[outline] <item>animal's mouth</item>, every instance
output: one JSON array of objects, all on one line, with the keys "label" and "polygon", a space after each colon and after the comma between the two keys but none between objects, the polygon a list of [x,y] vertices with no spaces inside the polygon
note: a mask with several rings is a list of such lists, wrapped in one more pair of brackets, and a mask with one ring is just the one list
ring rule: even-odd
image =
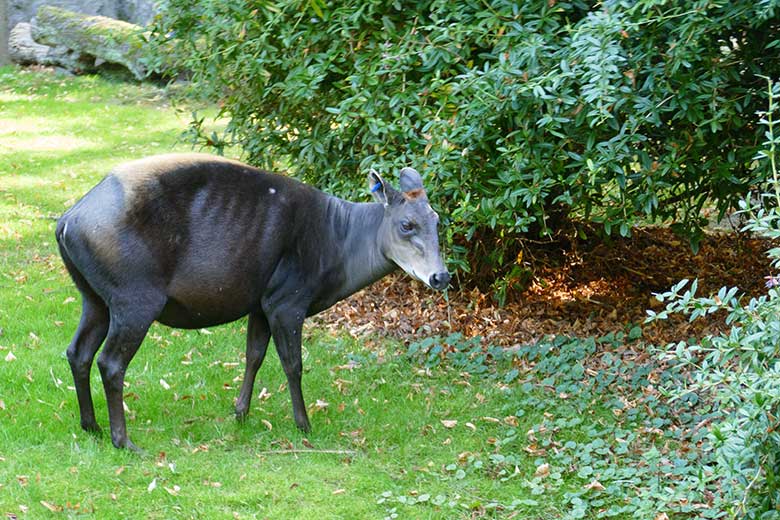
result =
[{"label": "animal's mouth", "polygon": [[406,271],[409,275],[423,283],[430,288],[434,288],[430,285],[429,281],[422,276],[417,273],[414,269],[411,269]]}]

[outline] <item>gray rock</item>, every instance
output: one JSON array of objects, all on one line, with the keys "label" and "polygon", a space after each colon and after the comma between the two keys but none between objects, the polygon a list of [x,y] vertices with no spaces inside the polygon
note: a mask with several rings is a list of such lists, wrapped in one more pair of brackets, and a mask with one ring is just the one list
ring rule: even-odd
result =
[{"label": "gray rock", "polygon": [[140,26],[110,18],[98,16],[90,16],[51,6],[44,6],[37,12],[36,23],[32,27],[32,37],[37,43],[59,47],[66,47],[85,59],[90,58],[92,67],[107,62],[123,65],[139,80],[146,76],[142,62],[143,41]]},{"label": "gray rock", "polygon": [[8,43],[10,56],[13,61],[20,64],[34,64],[43,63],[46,59],[52,47],[40,44],[34,41],[31,32],[31,24],[24,22],[19,23],[10,31]]},{"label": "gray rock", "polygon": [[98,15],[122,20],[141,25],[145,25],[150,22],[154,14],[154,0],[8,0],[8,26],[13,27],[18,23],[31,21],[41,6],[49,5],[89,15]]},{"label": "gray rock", "polygon": [[31,24],[23,22],[18,24],[11,30],[8,43],[10,56],[13,61],[20,64],[36,64],[57,66],[72,70],[84,71],[92,69],[80,53],[62,46],[52,46],[38,43],[33,38]]},{"label": "gray rock", "polygon": [[118,17],[117,0],[8,0],[9,8],[9,22],[12,27],[21,22],[28,22],[32,20],[40,7],[44,5],[50,5],[89,15],[100,15],[114,18]]},{"label": "gray rock", "polygon": [[118,5],[118,19],[143,26],[148,25],[153,19],[155,12],[154,2],[149,0],[119,0]]}]

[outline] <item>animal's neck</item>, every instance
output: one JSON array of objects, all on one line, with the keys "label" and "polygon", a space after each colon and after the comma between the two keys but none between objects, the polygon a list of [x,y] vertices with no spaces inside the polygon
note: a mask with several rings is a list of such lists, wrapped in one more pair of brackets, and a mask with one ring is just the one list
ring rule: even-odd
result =
[{"label": "animal's neck", "polygon": [[382,205],[377,203],[353,203],[334,198],[331,202],[334,211],[339,213],[338,221],[340,229],[335,230],[343,247],[343,266],[345,278],[342,286],[338,291],[338,300],[342,299],[385,276],[395,269],[395,264],[388,260],[382,251],[378,237],[384,214],[384,209]]}]

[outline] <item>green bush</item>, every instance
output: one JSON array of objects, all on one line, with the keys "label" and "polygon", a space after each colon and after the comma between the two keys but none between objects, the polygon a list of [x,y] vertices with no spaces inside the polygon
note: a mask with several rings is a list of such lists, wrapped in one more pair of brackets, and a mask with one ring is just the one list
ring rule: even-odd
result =
[{"label": "green bush", "polygon": [[369,166],[384,171],[411,164],[426,175],[432,202],[441,211],[454,264],[471,273],[472,282],[494,281],[504,288],[523,278],[517,263],[521,237],[563,229],[566,222],[587,221],[598,223],[606,233],[629,234],[633,225],[650,221],[670,222],[696,246],[703,222],[699,212],[709,200],[723,213],[763,176],[753,160],[760,131],[751,120],[764,98],[759,75],[780,76],[778,0],[700,0],[687,2],[650,0],[564,1],[382,0],[230,2],[223,0],[164,0],[151,45],[169,49],[172,38],[199,95],[218,103],[230,120],[225,135],[200,136],[210,145],[241,144],[251,162],[264,166],[287,166],[297,175],[343,196],[356,196]]},{"label": "green bush", "polygon": [[[691,383],[673,391],[677,396],[695,392],[716,402],[719,412],[710,429],[709,455],[717,462],[715,474],[709,479],[719,482],[721,508],[733,518],[759,519],[763,520],[780,519],[780,276],[769,274],[766,278],[767,294],[747,301],[737,295],[737,288],[723,288],[715,295],[708,297],[696,297],[696,282],[683,292],[689,281],[684,280],[657,298],[668,303],[666,309],[658,314],[649,311],[652,319],[666,319],[670,313],[687,313],[692,321],[707,314],[726,311],[726,322],[732,325],[730,332],[723,335],[705,337],[700,341],[682,342],[668,346],[666,356],[689,369],[692,375]],[[771,179],[758,207],[746,201],[742,203],[743,210],[750,216],[746,229],[775,241],[780,238],[780,175],[776,162],[780,146],[775,119],[780,114],[777,105],[780,100],[780,84],[770,84],[769,111],[763,114],[761,121],[766,128],[766,140],[756,158],[763,163],[768,163]],[[780,248],[773,248],[768,253],[775,268],[780,267]]]}]

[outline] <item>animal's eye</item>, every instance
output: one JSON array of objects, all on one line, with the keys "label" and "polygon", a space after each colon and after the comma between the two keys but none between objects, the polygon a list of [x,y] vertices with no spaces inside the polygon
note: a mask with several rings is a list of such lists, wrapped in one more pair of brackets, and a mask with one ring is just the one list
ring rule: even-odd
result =
[{"label": "animal's eye", "polygon": [[414,223],[408,220],[403,220],[402,222],[401,220],[400,228],[402,232],[407,234],[412,232],[413,230],[414,232],[415,227]]}]

